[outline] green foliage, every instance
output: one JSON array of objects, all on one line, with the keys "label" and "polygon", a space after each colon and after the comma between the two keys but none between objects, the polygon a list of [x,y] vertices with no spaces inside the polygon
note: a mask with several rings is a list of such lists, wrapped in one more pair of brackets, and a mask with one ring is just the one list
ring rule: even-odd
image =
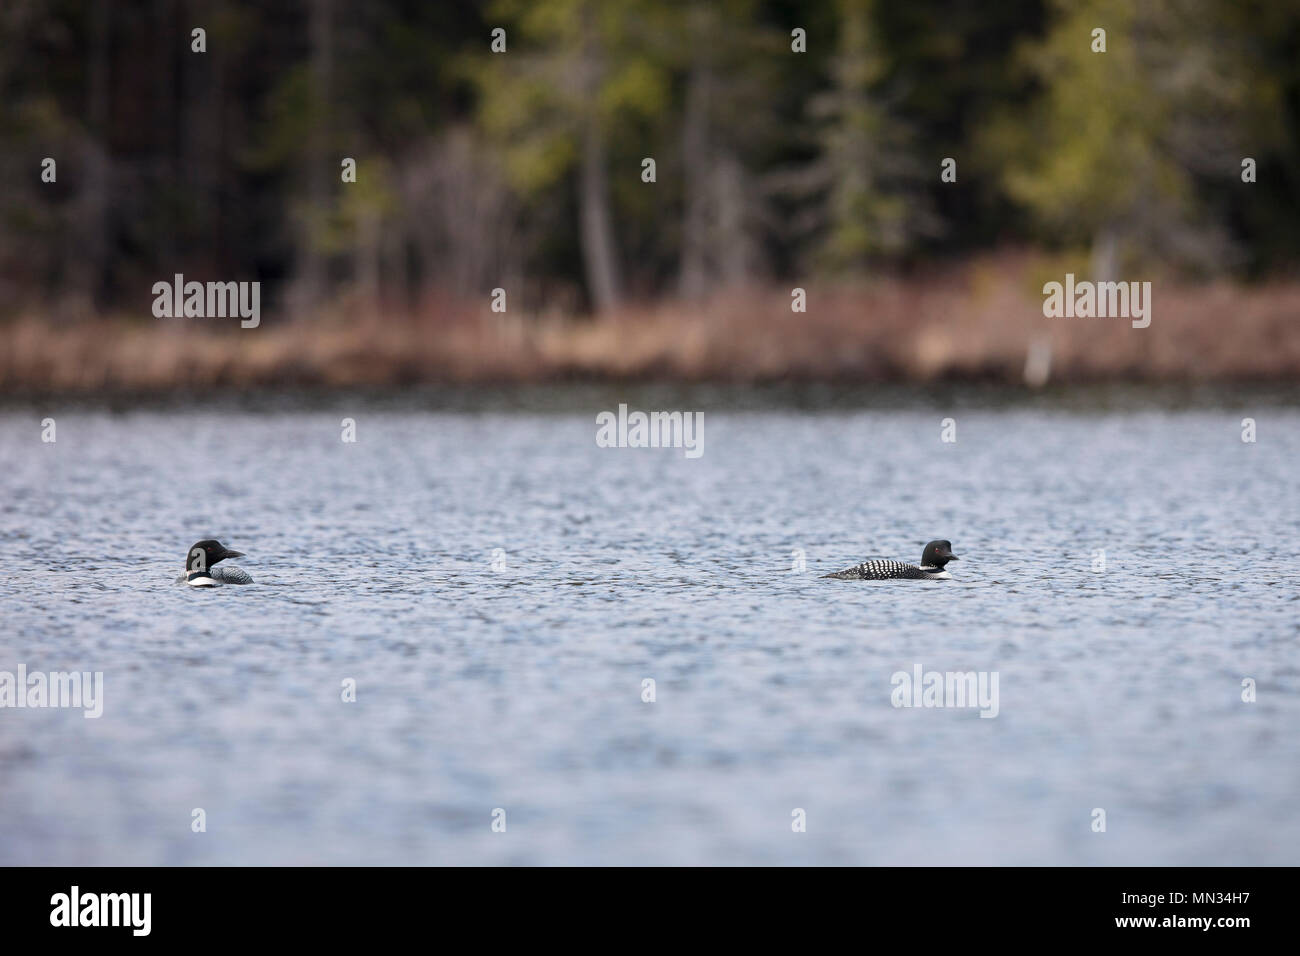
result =
[{"label": "green foliage", "polygon": [[[305,0],[273,5],[237,0],[203,9],[209,52],[189,52],[190,17],[174,5],[27,0],[0,5],[0,283],[6,304],[79,295],[102,308],[138,306],[140,286],[181,269],[266,279],[272,300],[310,265],[330,292],[345,289],[362,270],[389,295],[489,289],[506,273],[565,303],[602,280],[636,295],[702,294],[740,280],[863,273],[931,256],[973,253],[998,242],[1030,243],[1077,255],[1106,236],[1150,262],[1259,276],[1289,268],[1300,255],[1300,6],[1268,0],[1012,0],[990,6],[943,0],[897,4],[871,0],[492,0],[484,5],[382,0],[357,5]],[[358,158],[358,183],[339,183],[340,157]],[[39,183],[42,157],[59,159],[58,184]],[[939,182],[942,158],[958,160],[958,183]],[[1258,183],[1240,182],[1242,157],[1258,160]],[[640,181],[642,158],[656,159],[657,182]],[[507,30],[507,53],[489,50],[495,27]],[[807,53],[790,50],[793,28],[807,31]],[[1092,52],[1092,29],[1106,29],[1106,53]],[[321,17],[327,17],[328,50],[319,49]]]},{"label": "green foliage", "polygon": [[[1058,3],[1061,14],[1047,39],[1026,49],[1025,58],[1036,80],[1044,85],[1044,93],[1026,118],[1005,116],[998,134],[1014,148],[1006,149],[1005,183],[1010,196],[1032,207],[1048,227],[1086,240],[1104,226],[1124,217],[1150,191],[1177,203],[1187,187],[1171,157],[1160,148],[1168,106],[1159,101],[1138,57],[1135,8],[1124,0],[1088,0],[1084,3]],[[1106,52],[1092,52],[1092,29],[1106,29]]]},{"label": "green foliage", "polygon": [[[1122,0],[1056,1],[1048,36],[1022,45],[1015,62],[1040,93],[1027,109],[1001,110],[979,138],[987,168],[998,168],[1008,197],[1030,210],[1043,235],[1057,243],[1084,245],[1106,235],[1127,243],[1127,257],[1160,258],[1178,264],[1221,265],[1227,252],[1221,225],[1208,218],[1197,176],[1221,183],[1235,180],[1245,125],[1237,121],[1245,104],[1241,77],[1232,74],[1246,65],[1222,48],[1213,4],[1199,0],[1162,0],[1138,6]],[[1095,50],[1095,29],[1105,29],[1105,52]]]},{"label": "green foliage", "polygon": [[638,29],[659,29],[663,21],[650,2],[607,4],[578,0],[544,0],[540,2],[502,0],[491,11],[508,33],[507,53],[491,54],[485,41],[477,62],[480,124],[494,146],[503,152],[511,180],[525,196],[536,196],[555,186],[570,171],[578,157],[577,144],[587,123],[598,124],[607,139],[618,140],[633,124],[663,114],[672,106],[669,74],[662,56]]}]

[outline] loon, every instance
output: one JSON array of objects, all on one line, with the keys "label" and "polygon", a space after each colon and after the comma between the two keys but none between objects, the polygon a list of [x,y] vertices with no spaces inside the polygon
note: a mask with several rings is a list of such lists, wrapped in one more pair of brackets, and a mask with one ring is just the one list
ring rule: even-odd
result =
[{"label": "loon", "polygon": [[236,566],[220,567],[213,567],[219,562],[229,558],[242,557],[243,553],[225,548],[218,540],[206,539],[195,543],[188,551],[184,567],[186,571],[176,580],[197,587],[211,587],[223,584],[250,584],[254,581],[246,572]]},{"label": "loon", "polygon": [[845,570],[821,576],[825,578],[878,580],[889,579],[914,579],[947,580],[952,578],[944,567],[950,560],[958,560],[958,556],[952,553],[950,541],[944,540],[933,540],[925,546],[919,566],[890,559],[875,558],[869,559],[858,565]]}]

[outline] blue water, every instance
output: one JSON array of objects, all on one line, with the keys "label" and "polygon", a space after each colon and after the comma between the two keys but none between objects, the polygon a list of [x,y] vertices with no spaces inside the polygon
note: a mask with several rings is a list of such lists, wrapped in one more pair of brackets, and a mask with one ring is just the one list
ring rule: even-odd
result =
[{"label": "blue water", "polygon": [[[1300,409],[1280,403],[1254,409],[968,405],[875,408],[686,406],[705,413],[703,457],[672,449],[597,448],[595,414],[626,399],[615,390],[529,410],[336,401],[324,407],[102,411],[73,407],[0,410],[0,670],[103,672],[103,717],[68,709],[0,709],[0,864],[1300,864],[1300,478]],[[970,708],[894,708],[891,676],[920,664],[925,670],[997,672],[1000,699],[995,719]],[[960,555],[950,582],[849,582],[818,578],[874,554],[916,561],[926,540],[940,536]],[[256,585],[200,591],[173,583],[189,544],[209,535],[240,551]],[[1257,418],[1258,442],[1240,441],[1244,416]],[[357,443],[340,441],[342,417],[356,419]],[[39,440],[46,415],[57,419],[57,442]],[[941,442],[941,418],[955,418],[956,442]],[[1256,681],[1257,701],[1242,702],[1244,678]],[[805,811],[807,832],[791,832],[795,808]],[[192,832],[193,809],[205,811],[206,832]],[[346,679],[356,680],[356,702],[340,700]],[[655,702],[641,700],[644,679],[655,680]],[[494,809],[505,810],[505,832],[492,831]]]}]

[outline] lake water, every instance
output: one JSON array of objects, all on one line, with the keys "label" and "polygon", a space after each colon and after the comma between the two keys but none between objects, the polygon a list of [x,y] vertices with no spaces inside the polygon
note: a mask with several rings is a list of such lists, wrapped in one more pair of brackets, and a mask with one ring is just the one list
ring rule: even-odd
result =
[{"label": "lake water", "polygon": [[[103,716],[87,720],[78,709],[0,709],[0,864],[1300,864],[1300,408],[1274,398],[1183,405],[1137,400],[1025,404],[974,395],[881,401],[739,402],[693,392],[685,404],[608,388],[485,399],[250,401],[220,409],[12,407],[0,412],[0,671],[102,671]],[[676,449],[597,448],[595,415],[619,405],[704,411],[703,456],[692,460]],[[997,673],[998,715],[986,720],[973,708],[894,708],[892,676],[922,670]],[[818,578],[874,554],[916,561],[929,538],[949,538],[958,556],[951,582],[851,582]],[[256,585],[199,590],[173,584],[189,544],[208,536],[238,550]],[[1255,418],[1259,440],[1243,444],[1241,419]],[[57,442],[41,442],[43,417],[56,419]],[[356,443],[341,442],[342,418],[356,420]],[[941,442],[942,418],[955,419],[956,442]],[[204,810],[207,832],[191,831],[195,807]],[[1243,679],[1255,680],[1257,700],[1243,703]],[[806,832],[791,831],[796,808],[805,811]]]}]

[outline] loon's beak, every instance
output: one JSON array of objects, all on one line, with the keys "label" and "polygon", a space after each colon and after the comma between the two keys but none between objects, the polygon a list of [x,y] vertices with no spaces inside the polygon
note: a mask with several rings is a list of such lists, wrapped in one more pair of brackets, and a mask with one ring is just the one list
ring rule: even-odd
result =
[{"label": "loon's beak", "polygon": [[950,552],[946,556],[948,560],[959,560],[958,556]]},{"label": "loon's beak", "polygon": [[243,552],[226,549],[222,555],[222,560],[229,558],[236,558],[245,556]]}]

